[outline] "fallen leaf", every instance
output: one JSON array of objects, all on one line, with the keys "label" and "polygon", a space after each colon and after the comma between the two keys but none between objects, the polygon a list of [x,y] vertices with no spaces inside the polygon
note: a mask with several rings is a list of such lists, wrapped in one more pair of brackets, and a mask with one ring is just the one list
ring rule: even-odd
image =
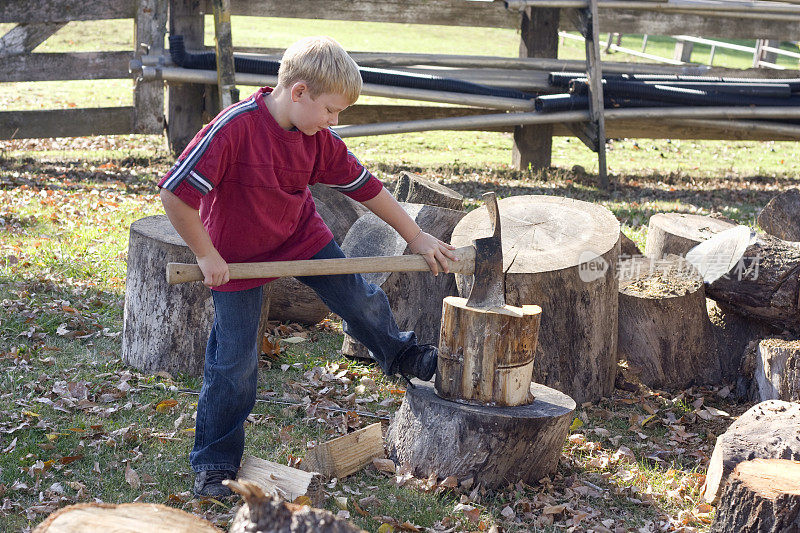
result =
[{"label": "fallen leaf", "polygon": [[129,463],[127,463],[125,471],[125,479],[128,484],[135,490],[139,488],[141,484],[138,474],[131,468]]},{"label": "fallen leaf", "polygon": [[173,399],[167,399],[160,402],[156,405],[156,411],[159,413],[165,413],[170,411],[174,407],[178,405],[177,400]]},{"label": "fallen leaf", "polygon": [[394,462],[390,459],[380,458],[374,458],[372,461],[373,466],[379,471],[383,472],[392,473],[392,474],[396,472],[396,466]]},{"label": "fallen leaf", "polygon": [[561,504],[557,505],[545,506],[542,512],[545,515],[553,515],[558,514],[564,511],[566,507],[566,504]]}]

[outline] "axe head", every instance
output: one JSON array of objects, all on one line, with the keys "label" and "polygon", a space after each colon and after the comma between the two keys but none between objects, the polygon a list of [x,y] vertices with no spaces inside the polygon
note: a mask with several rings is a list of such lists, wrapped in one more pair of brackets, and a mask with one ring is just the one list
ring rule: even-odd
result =
[{"label": "axe head", "polygon": [[467,304],[469,306],[481,309],[488,309],[505,306],[505,278],[503,270],[503,262],[500,219],[496,195],[492,192],[486,192],[482,196],[490,217],[492,229],[492,235],[488,237],[477,239],[473,241],[476,252],[475,257],[474,277]]}]

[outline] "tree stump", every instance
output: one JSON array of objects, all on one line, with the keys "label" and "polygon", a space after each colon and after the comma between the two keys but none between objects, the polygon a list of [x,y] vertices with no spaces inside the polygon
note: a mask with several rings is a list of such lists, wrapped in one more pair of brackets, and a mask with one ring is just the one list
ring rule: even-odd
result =
[{"label": "tree stump", "polygon": [[432,383],[415,380],[415,388],[408,388],[400,409],[395,414],[389,428],[387,438],[390,457],[401,464],[409,464],[416,476],[426,477],[435,472],[440,477],[454,476],[460,481],[471,479],[487,488],[496,488],[521,480],[531,485],[555,471],[573,416],[576,403],[565,394],[539,384],[531,383],[529,391],[535,399],[532,403],[509,407],[497,407],[467,404],[443,399],[436,394]]},{"label": "tree stump", "polygon": [[652,388],[683,389],[692,384],[718,384],[721,380],[720,365],[710,321],[707,314],[705,293],[702,278],[692,265],[679,256],[669,256],[660,260],[644,257],[619,261],[619,360],[627,360],[631,370],[638,374],[641,382]]},{"label": "tree stump", "polygon": [[780,459],[756,459],[741,463],[736,467],[722,496],[710,532],[715,533],[777,533],[800,532],[800,462]]},{"label": "tree stump", "polygon": [[800,404],[776,400],[769,400],[756,405],[743,414],[730,426],[726,432],[718,437],[708,468],[703,497],[709,504],[717,502],[733,469],[741,462],[757,458],[768,459],[781,459],[800,460]]},{"label": "tree stump", "polygon": [[[504,267],[506,274],[506,303],[515,306],[535,304],[543,308],[533,375],[533,380],[566,393],[580,403],[596,400],[613,392],[617,369],[618,287],[616,272],[619,247],[620,226],[618,221],[608,209],[599,205],[567,198],[548,196],[514,196],[498,201],[501,220]],[[469,245],[476,238],[492,234],[486,206],[468,213],[453,231],[452,245],[459,246]],[[460,295],[468,296],[472,277],[456,275]]]},{"label": "tree stump", "polygon": [[130,233],[122,342],[122,358],[125,363],[145,372],[167,371],[171,374],[184,373],[196,376],[202,374],[207,339],[213,320],[213,304],[209,290],[200,283],[168,285],[165,278],[167,262],[197,262],[194,255],[174,229],[165,215],[155,215],[132,222]]},{"label": "tree stump", "polygon": [[[364,273],[366,280],[380,287],[386,294],[400,330],[415,331],[419,343],[438,344],[442,310],[442,301],[445,297],[457,294],[454,274],[441,274],[435,277],[429,272]],[[398,255],[411,253],[405,240],[393,229],[375,215],[370,213],[360,218],[353,226],[344,241],[342,248],[348,257]],[[452,230],[465,213],[439,207],[401,203],[403,207],[422,229],[444,242],[450,241]],[[345,355],[369,360],[367,348],[345,334],[342,351]]]},{"label": "tree stump", "polygon": [[764,339],[758,345],[754,379],[756,383],[761,401],[768,400],[800,401],[800,341],[796,340],[790,341],[779,339]]},{"label": "tree stump", "polygon": [[757,222],[760,228],[768,234],[786,241],[800,241],[800,218],[798,214],[800,210],[800,189],[790,189],[772,198],[758,215]]},{"label": "tree stump", "polygon": [[118,533],[222,533],[220,530],[207,521],[181,510],[159,504],[143,503],[110,504],[106,503],[82,503],[65,507],[54,512],[34,530],[34,533],[104,533],[111,531]]},{"label": "tree stump", "polygon": [[438,395],[448,399],[465,400],[494,405],[512,406],[530,403],[529,392],[534,362],[534,356],[542,308],[534,305],[519,307],[508,306],[487,310],[468,307],[466,298],[448,297],[444,299],[440,334],[438,368],[435,381],[435,389]]},{"label": "tree stump", "polygon": [[265,493],[258,485],[247,480],[229,481],[223,482],[234,491],[244,497],[245,503],[239,510],[230,526],[229,533],[366,533],[346,520],[338,518],[329,511],[282,501],[278,498]]},{"label": "tree stump", "polygon": [[314,184],[309,187],[313,197],[317,211],[333,234],[335,240],[339,245],[343,243],[345,236],[357,219],[370,212],[365,206],[342,193],[338,192],[323,184]]},{"label": "tree stump", "polygon": [[645,250],[645,255],[649,257],[660,258],[670,254],[684,256],[692,248],[701,242],[722,231],[732,228],[735,224],[713,217],[680,213],[660,213],[652,216],[649,221]]},{"label": "tree stump", "polygon": [[463,211],[463,196],[459,193],[449,188],[434,181],[424,179],[419,176],[408,172],[404,171],[399,175],[394,195],[399,202],[415,203],[436,206],[459,211]]}]

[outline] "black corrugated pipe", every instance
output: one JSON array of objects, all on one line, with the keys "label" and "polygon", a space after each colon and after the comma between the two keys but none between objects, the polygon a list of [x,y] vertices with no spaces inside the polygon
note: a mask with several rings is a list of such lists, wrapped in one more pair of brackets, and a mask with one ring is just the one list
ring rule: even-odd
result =
[{"label": "black corrugated pipe", "polygon": [[[534,100],[536,112],[550,112],[580,110],[585,110],[589,108],[589,97],[585,95],[565,94],[542,95]],[[610,108],[659,107],[673,107],[676,105],[652,100],[604,95],[604,108]]]},{"label": "black corrugated pipe", "polygon": [[[765,97],[770,98],[787,98],[791,96],[792,92],[789,84],[767,84],[757,83],[749,84],[718,82],[667,82],[645,81],[638,81],[629,83],[641,83],[647,85],[658,85],[671,88],[676,88],[691,89],[710,93]],[[572,84],[580,83],[587,84],[586,78],[576,78],[570,82],[570,91],[572,91]],[[609,80],[603,79],[604,86],[609,82],[619,82],[619,80]]]},{"label": "black corrugated pipe", "polygon": [[[531,100],[534,95],[511,89],[496,88],[450,78],[373,68],[359,67],[363,82],[400,87],[421,89]],[[192,69],[216,70],[216,52],[186,53],[182,35],[169,36],[170,54],[173,62],[180,67]],[[280,62],[276,60],[258,59],[234,55],[234,67],[237,72],[267,75],[277,75]]]},{"label": "black corrugated pipe", "polygon": [[[685,82],[692,83],[719,83],[732,84],[789,85],[791,92],[800,92],[800,78],[793,78],[789,79],[718,77],[663,74],[610,74],[602,76],[604,80],[619,81],[658,82],[664,82],[669,85]],[[549,85],[556,87],[568,87],[570,81],[574,79],[586,79],[586,73],[578,72],[551,72],[548,77]]]},{"label": "black corrugated pipe", "polygon": [[[685,105],[746,106],[754,105],[763,106],[775,106],[800,105],[800,97],[780,98],[773,98],[713,93],[706,91],[673,87],[662,85],[651,85],[639,82],[621,82],[608,80],[604,85],[604,94],[631,98],[648,99]],[[588,94],[588,83],[575,80],[569,84],[571,92],[578,94]]]}]

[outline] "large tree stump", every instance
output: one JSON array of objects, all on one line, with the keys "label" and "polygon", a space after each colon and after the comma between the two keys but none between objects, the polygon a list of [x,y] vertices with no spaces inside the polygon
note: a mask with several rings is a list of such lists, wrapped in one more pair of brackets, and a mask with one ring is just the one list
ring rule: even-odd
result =
[{"label": "large tree stump", "polygon": [[228,487],[244,497],[245,503],[239,510],[230,526],[229,533],[366,533],[343,518],[338,518],[329,511],[282,501],[278,498],[266,493],[255,483],[245,480],[224,482]]},{"label": "large tree stump", "polygon": [[800,189],[790,189],[772,198],[758,215],[757,222],[760,228],[768,234],[786,241],[800,241]]},{"label": "large tree stump", "polygon": [[[608,209],[599,205],[567,198],[547,196],[514,196],[498,201],[501,221],[507,304],[515,306],[535,304],[542,308],[542,318],[532,380],[567,393],[579,403],[596,400],[613,392],[617,368],[618,302],[617,265],[620,229],[619,222]],[[491,234],[490,222],[485,206],[468,213],[453,231],[452,245],[463,246],[471,244],[473,239]],[[467,296],[472,282],[471,276],[457,275],[461,296]]]},{"label": "large tree stump", "polygon": [[509,406],[519,405],[530,402],[529,391],[533,370],[535,350],[542,308],[534,305],[519,307],[508,306],[487,310],[468,307],[466,298],[448,297],[444,299],[440,334],[438,368],[435,381],[435,390],[442,398],[473,401],[494,405]]},{"label": "large tree stump", "polygon": [[563,393],[536,383],[530,384],[530,392],[536,400],[529,404],[507,407],[473,405],[443,399],[436,394],[432,383],[415,380],[415,388],[407,389],[403,402],[390,424],[387,437],[390,457],[401,464],[409,464],[416,476],[426,477],[435,472],[440,477],[454,476],[460,481],[470,479],[488,488],[496,488],[521,480],[530,484],[536,483],[543,477],[555,471],[572,418],[576,403]]},{"label": "large tree stump", "polygon": [[415,203],[436,206],[459,211],[463,210],[463,195],[449,188],[434,181],[425,179],[417,175],[404,171],[399,175],[394,195],[399,202]]},{"label": "large tree stump", "polygon": [[722,231],[735,227],[733,223],[713,217],[680,213],[660,213],[652,216],[649,221],[645,250],[645,255],[649,257],[660,258],[670,254],[684,256],[692,248],[701,242]]},{"label": "large tree stump", "polygon": [[213,303],[208,289],[200,283],[169,285],[165,278],[167,262],[195,262],[196,258],[163,214],[140,219],[132,223],[130,233],[122,342],[122,358],[125,363],[145,372],[167,371],[172,374],[184,373],[196,376],[202,374],[207,339],[213,320]]},{"label": "large tree stump", "polygon": [[715,384],[721,381],[720,365],[710,321],[707,314],[703,280],[694,267],[679,256],[668,256],[660,260],[644,257],[619,261],[619,358],[628,362],[630,369],[639,374],[640,381],[652,388],[683,389],[692,384]]},{"label": "large tree stump", "polygon": [[118,533],[220,533],[221,531],[209,522],[184,511],[163,505],[148,503],[130,503],[120,504],[98,503],[82,503],[65,507],[53,513],[35,529],[33,533],[105,533],[111,531]]},{"label": "large tree stump", "polygon": [[703,497],[708,503],[717,503],[731,472],[740,462],[757,458],[770,459],[779,458],[783,459],[800,460],[800,404],[776,400],[769,400],[756,405],[743,414],[730,426],[726,432],[718,437],[708,468]]},{"label": "large tree stump", "polygon": [[736,467],[722,496],[710,532],[715,533],[795,533],[800,532],[800,462],[780,459],[756,459],[741,463]]},{"label": "large tree stump", "polygon": [[758,345],[754,378],[756,383],[759,395],[761,401],[774,399],[788,401],[800,401],[800,341],[796,340],[790,341],[779,339],[764,339]]},{"label": "large tree stump", "polygon": [[[454,275],[441,273],[435,277],[429,272],[364,273],[366,280],[382,288],[386,294],[400,330],[415,331],[419,343],[439,344],[439,329],[442,313],[442,301],[445,297],[457,294]],[[393,229],[375,215],[370,213],[360,218],[352,227],[345,239],[342,248],[348,257],[398,255],[411,253],[405,240]],[[465,213],[443,208],[418,204],[400,204],[422,229],[444,242],[450,241],[452,230]],[[367,348],[345,334],[342,352],[348,356],[369,359]]]}]

